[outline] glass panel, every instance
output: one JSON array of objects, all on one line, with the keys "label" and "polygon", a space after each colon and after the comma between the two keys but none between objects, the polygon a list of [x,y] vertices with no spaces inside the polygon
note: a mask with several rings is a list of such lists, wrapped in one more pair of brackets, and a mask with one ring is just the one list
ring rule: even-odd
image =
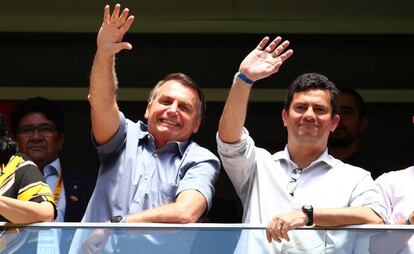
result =
[{"label": "glass panel", "polygon": [[256,253],[373,253],[414,253],[414,226],[385,226],[381,225],[369,226],[355,226],[332,229],[300,228],[289,232],[290,241],[283,240],[279,243],[275,241],[267,243],[264,225],[257,226],[245,224],[189,224],[185,225],[171,224],[126,224],[92,223],[47,223],[30,225],[25,227],[2,223],[0,238],[0,253],[31,253],[48,254],[71,253],[167,253],[171,254],[178,253],[235,253],[239,254]]}]

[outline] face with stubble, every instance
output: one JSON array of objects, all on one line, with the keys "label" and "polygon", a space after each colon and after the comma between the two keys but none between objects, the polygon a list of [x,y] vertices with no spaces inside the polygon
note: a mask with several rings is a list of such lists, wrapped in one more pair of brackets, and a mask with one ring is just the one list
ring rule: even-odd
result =
[{"label": "face with stubble", "polygon": [[201,118],[199,114],[200,101],[196,90],[186,86],[175,80],[169,80],[162,85],[157,91],[155,96],[148,105],[146,110],[145,117],[147,121],[149,133],[154,136],[156,147],[159,148],[171,141],[185,141],[189,139],[192,134],[197,132],[201,122]]},{"label": "face with stubble", "polygon": [[330,134],[329,141],[329,147],[346,147],[358,139],[360,135],[364,129],[364,117],[361,116],[359,111],[355,99],[351,95],[347,94],[341,94],[338,99],[338,113],[340,116],[340,121],[337,128]]}]

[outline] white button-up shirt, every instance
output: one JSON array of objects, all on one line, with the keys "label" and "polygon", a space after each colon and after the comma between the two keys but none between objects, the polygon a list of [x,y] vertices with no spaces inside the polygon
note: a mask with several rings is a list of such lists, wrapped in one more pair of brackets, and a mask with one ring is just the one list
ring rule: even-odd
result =
[{"label": "white button-up shirt", "polygon": [[[263,149],[257,147],[245,128],[242,140],[235,144],[227,144],[221,141],[217,134],[218,151],[225,169],[244,207],[243,223],[254,223],[267,224],[275,215],[302,209],[300,208],[307,203],[315,208],[340,208],[354,206],[370,207],[385,220],[387,218],[385,205],[378,189],[368,171],[344,163],[330,156],[326,150],[320,157],[305,168],[297,181],[297,185],[293,196],[289,195],[288,188],[293,170],[298,167],[291,159],[287,148],[273,155]],[[244,242],[240,248],[243,253],[281,253],[285,251],[292,253],[319,253],[343,251],[348,254],[353,248],[355,236],[351,236],[348,231],[326,231],[306,230],[307,231],[289,231],[290,241],[284,241],[280,244],[276,242],[268,244],[266,240],[265,231],[242,235],[239,245]]]}]

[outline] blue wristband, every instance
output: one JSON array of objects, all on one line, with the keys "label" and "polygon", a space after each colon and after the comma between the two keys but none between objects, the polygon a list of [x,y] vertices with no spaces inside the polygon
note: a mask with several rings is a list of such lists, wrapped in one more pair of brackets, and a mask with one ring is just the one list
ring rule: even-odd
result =
[{"label": "blue wristband", "polygon": [[411,223],[410,218],[407,218],[406,223],[406,225],[411,225]]},{"label": "blue wristband", "polygon": [[239,71],[237,74],[238,74],[238,77],[246,83],[250,85],[252,85],[255,81],[252,80],[247,77],[246,75]]}]

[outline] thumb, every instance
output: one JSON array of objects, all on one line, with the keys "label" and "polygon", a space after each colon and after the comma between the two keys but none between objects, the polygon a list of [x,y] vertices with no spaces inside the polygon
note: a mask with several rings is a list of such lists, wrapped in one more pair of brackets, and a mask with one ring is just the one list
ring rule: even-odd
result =
[{"label": "thumb", "polygon": [[120,42],[122,43],[118,43],[115,48],[116,53],[117,53],[125,49],[128,50],[132,50],[132,48],[133,48],[131,44],[127,42]]}]

